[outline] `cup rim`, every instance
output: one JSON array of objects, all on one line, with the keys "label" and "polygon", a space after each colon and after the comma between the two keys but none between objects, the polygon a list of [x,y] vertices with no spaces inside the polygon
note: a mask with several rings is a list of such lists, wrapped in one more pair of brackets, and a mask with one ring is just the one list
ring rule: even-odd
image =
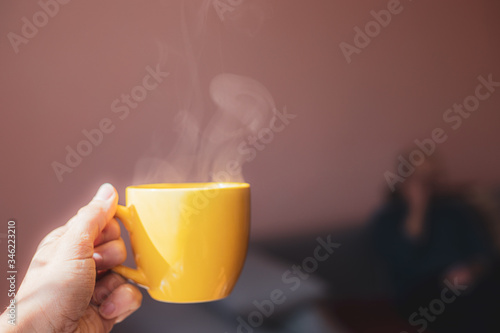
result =
[{"label": "cup rim", "polygon": [[147,190],[151,191],[158,190],[156,191],[175,190],[202,190],[225,189],[241,189],[250,187],[250,183],[238,182],[182,182],[180,183],[156,183],[148,184],[132,185],[125,188],[128,190]]}]

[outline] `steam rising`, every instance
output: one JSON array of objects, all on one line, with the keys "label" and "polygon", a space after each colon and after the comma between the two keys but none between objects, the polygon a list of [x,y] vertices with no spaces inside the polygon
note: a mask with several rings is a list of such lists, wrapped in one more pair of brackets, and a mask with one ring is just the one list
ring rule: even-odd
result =
[{"label": "steam rising", "polygon": [[[258,131],[268,125],[272,117],[275,104],[272,96],[265,86],[253,79],[233,74],[225,73],[216,76],[211,80],[209,89],[210,95],[215,107],[215,112],[201,134],[200,129],[200,123],[189,112],[183,111],[178,114],[175,127],[180,128],[178,141],[166,159],[157,157],[141,159],[136,166],[136,176],[133,183],[185,182],[190,181],[219,181],[216,176],[222,172],[230,177],[227,181],[243,181],[241,168],[244,163],[244,155],[238,151],[238,146],[246,140],[250,140],[255,137]],[[235,173],[234,166],[239,168]]]},{"label": "steam rising", "polygon": [[[244,162],[242,154],[238,152],[238,147],[244,140],[256,135],[259,130],[268,125],[275,107],[273,98],[267,89],[261,84],[255,80],[245,77],[232,74],[220,74],[213,78],[210,84],[210,95],[217,108],[216,112],[207,127],[202,138],[200,151],[198,156],[199,176],[209,175],[216,176],[218,172],[230,170],[229,163],[241,167]],[[233,181],[243,181],[241,170],[237,173],[230,175]]]},{"label": "steam rising", "polygon": [[[177,57],[176,70],[173,76],[178,89],[179,109],[173,125],[177,133],[177,141],[167,155],[164,148],[169,144],[161,141],[165,133],[157,133],[153,140],[150,153],[138,161],[135,167],[134,184],[173,182],[192,182],[221,181],[217,175],[223,172],[226,176],[224,181],[243,181],[242,168],[245,161],[242,153],[238,152],[238,146],[247,140],[252,140],[261,129],[268,126],[275,108],[274,100],[267,88],[256,80],[243,76],[226,73],[219,74],[212,78],[208,86],[201,86],[199,61],[202,56],[209,18],[215,16],[227,28],[244,32],[248,35],[254,36],[271,13],[271,8],[266,1],[255,0],[249,1],[231,1],[232,6],[219,7],[225,0],[206,0],[192,1],[181,1],[181,27],[182,45],[172,53]],[[208,90],[212,105],[204,105],[203,98]],[[166,52],[164,47],[160,54],[164,63]]]}]

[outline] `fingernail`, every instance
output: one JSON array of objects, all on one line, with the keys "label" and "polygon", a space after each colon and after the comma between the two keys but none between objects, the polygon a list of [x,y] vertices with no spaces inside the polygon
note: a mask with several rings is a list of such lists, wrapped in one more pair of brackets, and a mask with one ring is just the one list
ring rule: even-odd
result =
[{"label": "fingernail", "polygon": [[103,256],[101,254],[94,252],[93,254],[93,258],[95,262],[96,266],[97,267],[98,267],[102,264],[103,260]]},{"label": "fingernail", "polygon": [[114,193],[114,189],[112,185],[108,183],[105,183],[101,185],[96,194],[94,198],[94,199],[103,200],[107,200],[112,197],[112,196]]},{"label": "fingernail", "polygon": [[115,304],[110,301],[106,301],[100,306],[100,310],[101,314],[107,317],[111,317],[115,310]]}]

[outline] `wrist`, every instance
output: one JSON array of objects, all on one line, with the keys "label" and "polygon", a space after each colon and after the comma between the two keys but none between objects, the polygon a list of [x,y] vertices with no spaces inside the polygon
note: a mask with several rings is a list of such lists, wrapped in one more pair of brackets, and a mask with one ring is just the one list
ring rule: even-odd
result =
[{"label": "wrist", "polygon": [[16,296],[15,302],[12,302],[0,316],[0,332],[48,332],[52,331],[51,326],[47,324],[46,318],[44,317],[43,312],[38,305],[31,302],[19,301]]}]

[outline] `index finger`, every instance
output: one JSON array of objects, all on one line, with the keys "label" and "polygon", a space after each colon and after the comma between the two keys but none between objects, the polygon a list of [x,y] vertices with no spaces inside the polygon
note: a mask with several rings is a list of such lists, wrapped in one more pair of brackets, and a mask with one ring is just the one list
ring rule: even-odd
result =
[{"label": "index finger", "polygon": [[105,183],[99,189],[90,203],[80,209],[76,215],[67,222],[68,231],[66,235],[68,238],[68,245],[77,252],[72,254],[80,258],[87,258],[92,257],[93,251],[94,241],[106,226],[112,219],[116,210],[118,199],[117,192],[111,184]]}]

